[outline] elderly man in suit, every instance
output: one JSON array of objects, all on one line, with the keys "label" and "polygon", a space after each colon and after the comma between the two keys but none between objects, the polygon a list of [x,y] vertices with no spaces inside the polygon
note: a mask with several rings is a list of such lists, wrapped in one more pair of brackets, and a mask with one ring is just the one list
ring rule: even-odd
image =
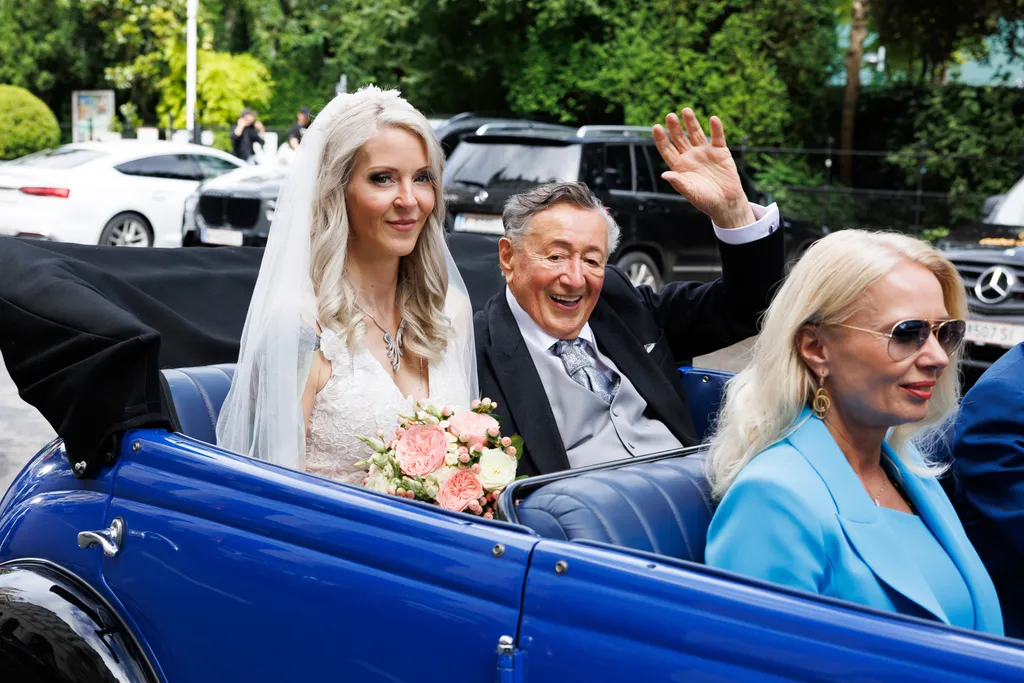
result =
[{"label": "elderly man in suit", "polygon": [[541,186],[510,199],[503,214],[505,237],[499,241],[499,261],[508,287],[490,300],[474,319],[481,393],[498,402],[503,432],[521,434],[525,449],[519,465],[520,474],[543,474],[693,445],[698,442],[679,380],[678,364],[756,335],[758,321],[784,271],[783,238],[777,206],[759,207],[748,203],[719,118],[711,117],[709,141],[691,109],[683,109],[683,122],[673,113],[652,130],[657,147],[670,169],[662,177],[714,223],[722,260],[722,278],[709,283],[670,283],[659,292],[633,286],[623,272],[607,262],[619,239],[619,227],[583,183],[558,183]]},{"label": "elderly man in suit", "polygon": [[960,492],[958,507],[967,534],[986,566],[996,587],[1002,605],[1006,636],[1024,637],[1024,342],[1009,350],[989,368],[963,398],[954,431],[953,452]]}]

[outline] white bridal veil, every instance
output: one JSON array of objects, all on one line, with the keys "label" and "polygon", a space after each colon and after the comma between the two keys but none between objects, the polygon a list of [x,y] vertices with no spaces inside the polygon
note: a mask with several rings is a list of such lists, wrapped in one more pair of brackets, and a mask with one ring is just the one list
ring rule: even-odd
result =
[{"label": "white bridal veil", "polygon": [[[305,428],[301,400],[316,343],[316,303],[310,272],[310,231],[319,167],[332,120],[344,114],[346,108],[369,101],[379,103],[381,108],[397,106],[412,109],[396,92],[367,87],[357,92],[336,96],[316,117],[304,135],[279,195],[267,245],[242,334],[238,363],[218,421],[217,440],[221,448],[301,470],[305,451]],[[425,226],[420,238],[441,241],[447,262],[448,292],[445,310],[455,332],[448,339],[446,361],[457,363],[465,383],[461,397],[434,397],[451,404],[479,396],[470,300],[466,286],[445,243],[442,225]]]}]

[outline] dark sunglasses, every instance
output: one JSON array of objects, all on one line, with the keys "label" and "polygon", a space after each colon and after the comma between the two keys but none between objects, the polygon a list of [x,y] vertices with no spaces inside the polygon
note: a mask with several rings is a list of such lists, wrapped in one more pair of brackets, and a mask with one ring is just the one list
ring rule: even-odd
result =
[{"label": "dark sunglasses", "polygon": [[888,338],[888,353],[891,359],[898,362],[908,359],[923,348],[931,334],[935,335],[940,346],[948,356],[956,352],[964,340],[966,329],[966,321],[953,319],[933,322],[925,320],[907,320],[896,323],[888,334],[844,324],[835,324],[838,326],[865,332]]}]

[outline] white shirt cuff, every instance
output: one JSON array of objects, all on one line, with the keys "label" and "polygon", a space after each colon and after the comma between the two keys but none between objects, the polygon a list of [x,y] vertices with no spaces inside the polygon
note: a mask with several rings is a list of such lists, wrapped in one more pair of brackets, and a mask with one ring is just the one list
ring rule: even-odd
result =
[{"label": "white shirt cuff", "polygon": [[776,202],[767,207],[763,207],[757,204],[751,203],[751,207],[756,221],[749,225],[737,228],[725,229],[713,224],[714,229],[717,239],[727,244],[734,245],[740,245],[750,243],[768,236],[778,229],[780,222],[780,215]]}]

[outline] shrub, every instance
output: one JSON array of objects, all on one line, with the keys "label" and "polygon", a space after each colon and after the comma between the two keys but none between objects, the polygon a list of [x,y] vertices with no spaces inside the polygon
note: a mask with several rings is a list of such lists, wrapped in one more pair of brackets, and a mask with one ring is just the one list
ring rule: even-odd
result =
[{"label": "shrub", "polygon": [[7,160],[59,145],[60,130],[55,116],[45,103],[24,88],[7,85],[0,85],[0,159]]}]

